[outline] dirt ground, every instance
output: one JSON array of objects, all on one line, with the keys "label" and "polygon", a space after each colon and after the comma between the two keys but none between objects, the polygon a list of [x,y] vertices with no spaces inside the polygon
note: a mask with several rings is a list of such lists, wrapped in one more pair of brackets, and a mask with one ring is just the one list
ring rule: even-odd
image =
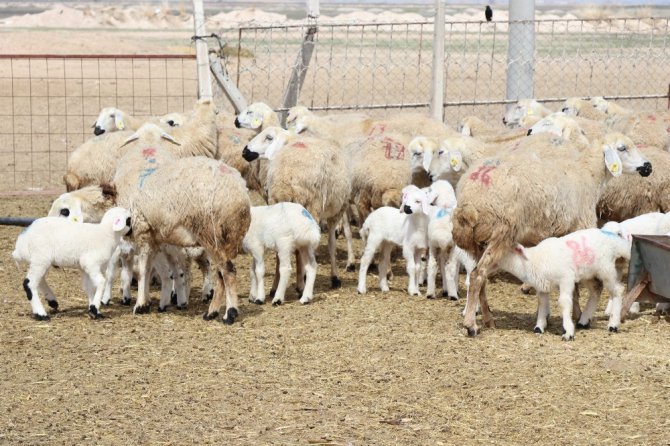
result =
[{"label": "dirt ground", "polygon": [[[463,444],[670,444],[670,355],[670,319],[645,306],[641,315],[624,323],[619,334],[609,334],[601,305],[594,329],[578,332],[574,342],[561,342],[561,327],[555,300],[547,334],[533,334],[535,298],[518,293],[518,283],[499,276],[490,288],[490,301],[499,327],[485,330],[476,338],[468,338],[461,328],[463,302],[410,297],[402,291],[405,284],[402,259],[395,262],[392,291],[386,295],[375,290],[362,297],[355,292],[357,273],[342,273],[343,289],[330,290],[324,238],[318,257],[320,266],[313,304],[301,306],[292,291],[283,307],[259,306],[247,302],[249,257],[241,254],[237,259],[241,316],[233,326],[201,320],[206,305],[199,300],[200,280],[196,277],[188,311],[156,312],[158,290],[152,290],[152,313],[135,317],[129,307],[121,306],[117,294],[102,320],[92,321],[86,315],[87,305],[77,271],[52,270],[48,280],[59,298],[60,310],[47,322],[34,321],[21,286],[23,273],[18,271],[10,255],[20,228],[0,227],[0,322],[2,338],[0,345],[0,444],[173,444],[309,444],[332,445]],[[37,216],[46,214],[52,197],[2,198],[0,215]],[[339,243],[339,266],[345,266],[344,242]],[[376,289],[376,276],[369,275],[369,289]]]}]

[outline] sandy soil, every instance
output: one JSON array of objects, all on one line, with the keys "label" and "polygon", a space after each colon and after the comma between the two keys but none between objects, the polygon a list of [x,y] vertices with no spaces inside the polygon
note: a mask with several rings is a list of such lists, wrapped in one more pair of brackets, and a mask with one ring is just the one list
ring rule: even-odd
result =
[{"label": "sandy soil", "polygon": [[[461,302],[408,297],[402,290],[405,283],[402,260],[395,262],[392,292],[360,296],[355,292],[356,273],[343,273],[343,289],[329,290],[327,268],[320,266],[314,303],[303,307],[292,292],[283,307],[257,306],[247,302],[249,257],[241,255],[236,259],[242,315],[233,327],[201,320],[206,305],[199,301],[199,278],[195,282],[188,311],[156,313],[157,290],[153,290],[153,312],[136,317],[116,300],[105,309],[106,319],[92,322],[86,315],[86,300],[76,271],[52,270],[49,280],[62,305],[49,322],[38,322],[30,317],[30,308],[21,289],[22,277],[9,257],[20,228],[0,227],[0,322],[2,337],[0,344],[0,444],[294,444],[348,445],[447,444],[668,444],[670,371],[670,318],[655,316],[650,308],[623,325],[620,334],[609,334],[601,307],[594,329],[578,332],[574,342],[561,342],[558,312],[554,301],[548,334],[533,335],[535,299],[518,293],[518,283],[499,276],[490,288],[490,301],[499,326],[471,340],[461,330]],[[4,198],[0,203],[0,215],[45,215],[52,197]],[[318,256],[319,265],[326,265],[325,237]],[[344,243],[339,241],[340,266],[345,266]],[[369,276],[371,290],[377,277]]]}]

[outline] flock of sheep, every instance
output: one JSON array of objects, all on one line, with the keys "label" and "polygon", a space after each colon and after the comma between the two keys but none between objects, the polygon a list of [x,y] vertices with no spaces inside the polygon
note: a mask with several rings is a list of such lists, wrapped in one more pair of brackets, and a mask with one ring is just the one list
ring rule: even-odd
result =
[{"label": "flock of sheep", "polygon": [[[115,268],[120,259],[123,304],[130,304],[130,283],[135,274],[139,283],[134,313],[149,311],[149,286],[153,273],[161,278],[159,312],[174,303],[179,310],[188,304],[192,261],[203,271],[202,299],[212,300],[203,318],[216,319],[225,299],[224,323],[232,324],[238,316],[238,293],[234,260],[241,249],[252,256],[250,302],[264,303],[264,251],[276,251],[277,263],[271,294],[273,304],[282,304],[290,280],[292,256],[296,257],[296,280],[303,305],[312,301],[317,268],[315,253],[321,237],[321,226],[327,227],[332,287],[340,286],[335,246],[338,227],[347,240],[347,271],[356,269],[350,224],[358,224],[365,249],[360,260],[358,293],[367,293],[366,277],[377,251],[380,290],[389,291],[391,250],[400,245],[408,274],[408,294],[421,295],[420,287],[426,280],[426,296],[436,298],[436,275],[441,274],[445,297],[458,300],[458,277],[462,267],[466,272],[467,301],[463,321],[469,335],[477,334],[476,311],[480,311],[485,325],[494,326],[486,295],[487,277],[499,270],[508,271],[538,292],[537,333],[545,332],[551,290],[558,288],[565,340],[573,340],[576,327],[589,328],[603,287],[610,293],[608,330],[618,331],[624,290],[622,275],[630,256],[631,233],[664,234],[670,232],[670,152],[670,111],[634,111],[605,100],[571,98],[556,113],[534,100],[522,100],[506,112],[502,127],[474,117],[464,118],[456,130],[418,113],[404,113],[378,120],[359,114],[317,116],[301,105],[290,109],[283,129],[277,114],[265,103],[254,103],[235,117],[217,112],[212,101],[200,100],[191,112],[139,120],[116,108],[103,108],[95,122],[94,135],[71,154],[64,180],[68,191],[54,202],[47,218],[38,219],[18,237],[14,259],[30,264],[23,285],[36,319],[48,319],[40,294],[54,310],[59,304],[44,278],[51,265],[81,268],[91,317],[100,317],[100,305],[110,303]],[[269,205],[251,207],[249,189],[258,192]],[[589,290],[585,311],[580,311],[578,284]]]}]

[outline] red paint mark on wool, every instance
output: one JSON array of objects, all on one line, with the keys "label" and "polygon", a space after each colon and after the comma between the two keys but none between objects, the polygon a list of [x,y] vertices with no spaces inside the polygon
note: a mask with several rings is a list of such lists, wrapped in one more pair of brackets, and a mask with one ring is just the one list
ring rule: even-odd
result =
[{"label": "red paint mark on wool", "polygon": [[385,132],[386,126],[387,125],[378,123],[373,125],[368,134],[368,136],[376,136],[381,135]]},{"label": "red paint mark on wool", "polygon": [[647,116],[647,119],[651,121],[656,121],[657,119],[658,118],[654,115],[651,115],[651,114]]},{"label": "red paint mark on wool", "polygon": [[296,148],[300,148],[303,149],[307,147],[305,143],[301,142],[296,142],[291,145],[291,146]]},{"label": "red paint mark on wool", "polygon": [[405,146],[399,142],[385,136],[382,141],[384,147],[385,157],[386,159],[403,160],[405,159]]},{"label": "red paint mark on wool", "polygon": [[155,156],[156,152],[156,149],[154,148],[146,148],[142,150],[142,153],[145,158],[146,158]]},{"label": "red paint mark on wool", "polygon": [[572,252],[572,259],[575,266],[589,265],[593,264],[595,258],[595,254],[593,250],[587,245],[585,236],[581,236],[581,244],[573,240],[566,241],[566,245]]},{"label": "red paint mark on wool", "polygon": [[496,166],[481,166],[474,172],[468,178],[473,181],[479,181],[486,186],[491,186],[492,180],[488,174],[496,168]]},{"label": "red paint mark on wool", "polygon": [[224,164],[220,164],[219,169],[219,171],[223,174],[227,174],[231,173],[231,170]]}]

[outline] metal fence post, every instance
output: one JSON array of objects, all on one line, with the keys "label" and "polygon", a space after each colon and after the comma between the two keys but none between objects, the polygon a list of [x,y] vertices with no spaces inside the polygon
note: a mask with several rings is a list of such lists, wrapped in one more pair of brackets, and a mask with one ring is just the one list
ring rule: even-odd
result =
[{"label": "metal fence post", "polygon": [[532,98],[534,94],[533,74],[534,70],[535,36],[535,0],[510,0],[509,19],[509,41],[507,61],[506,99],[515,101],[526,98]]},{"label": "metal fence post", "polygon": [[[208,50],[207,43],[202,39],[196,38],[195,42],[196,50],[198,85],[198,95],[200,99],[212,99],[212,89],[210,73],[210,65],[208,55]],[[203,4],[202,0],[193,0],[194,12],[194,36],[206,36]]]},{"label": "metal fence post", "polygon": [[445,61],[445,7],[444,0],[435,0],[435,4],[436,12],[434,24],[433,54],[432,81],[430,111],[431,117],[443,122],[444,109],[445,69],[444,65]]}]

